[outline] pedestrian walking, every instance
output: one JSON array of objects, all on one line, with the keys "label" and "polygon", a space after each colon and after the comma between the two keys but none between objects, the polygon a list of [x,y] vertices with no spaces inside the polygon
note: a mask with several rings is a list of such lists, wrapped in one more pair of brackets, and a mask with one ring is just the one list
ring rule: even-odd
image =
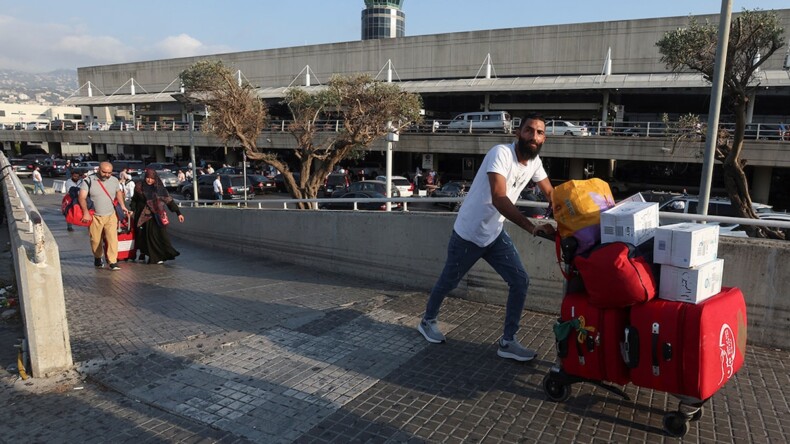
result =
[{"label": "pedestrian walking", "polygon": [[[80,187],[82,182],[82,177],[80,173],[75,171],[71,171],[71,176],[65,183],[65,187],[67,194],[73,187]],[[73,225],[67,222],[67,231],[74,231]]]},{"label": "pedestrian walking", "polygon": [[514,204],[529,181],[534,181],[550,201],[553,188],[543,167],[539,154],[545,139],[545,120],[537,114],[530,114],[523,120],[514,143],[496,145],[487,153],[458,214],[448,246],[445,266],[428,299],[425,312],[417,329],[429,343],[440,343],[446,340],[439,328],[437,320],[440,307],[446,295],[457,286],[460,280],[481,257],[507,282],[509,287],[503,332],[498,344],[498,356],[519,361],[531,361],[537,353],[522,346],[515,336],[518,329],[528,289],[529,278],[516,249],[504,228],[505,218],[534,235],[539,232],[553,234],[555,228],[548,224],[536,224],[522,214]]},{"label": "pedestrian walking", "polygon": [[[121,191],[119,180],[112,175],[113,167],[110,162],[101,162],[97,175],[83,180],[80,188],[79,201],[83,214],[82,222],[90,223],[89,228],[90,244],[94,259],[94,265],[98,268],[103,268],[103,250],[102,243],[106,244],[106,252],[109,269],[113,271],[121,270],[117,263],[118,247],[118,241],[117,234],[119,221],[116,215],[113,199],[117,199],[126,215],[130,213],[125,204],[123,192]],[[91,217],[87,205],[87,197],[90,197],[94,205],[95,214]]]},{"label": "pedestrian walking", "polygon": [[132,210],[139,215],[137,220],[136,246],[140,252],[140,260],[143,260],[147,255],[149,264],[161,264],[165,261],[174,259],[180,254],[172,245],[167,230],[168,220],[166,209],[176,214],[179,222],[183,224],[184,218],[175,202],[163,185],[161,180],[155,170],[146,168],[144,179],[136,184],[132,202]]},{"label": "pedestrian walking", "polygon": [[[223,199],[223,192],[222,188],[221,175],[218,174],[213,182],[213,190],[215,198],[215,200],[220,201],[224,200]],[[220,205],[220,203],[215,203],[215,205]]]},{"label": "pedestrian walking", "polygon": [[42,176],[40,172],[40,167],[36,164],[33,169],[32,178],[34,186],[33,195],[35,195],[40,189],[41,194],[46,194],[43,184],[43,180]]}]

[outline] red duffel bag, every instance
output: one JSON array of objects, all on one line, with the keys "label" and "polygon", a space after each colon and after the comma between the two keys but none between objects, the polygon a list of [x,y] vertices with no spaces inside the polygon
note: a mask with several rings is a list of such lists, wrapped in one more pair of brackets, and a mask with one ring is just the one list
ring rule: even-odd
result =
[{"label": "red duffel bag", "polygon": [[650,261],[641,254],[635,246],[622,242],[613,242],[599,245],[586,254],[577,256],[573,260],[573,265],[578,271],[590,300],[590,304],[599,308],[621,308],[649,301],[657,296],[657,285]]},{"label": "red duffel bag", "polygon": [[[83,212],[81,206],[77,203],[73,203],[68,209],[65,214],[66,222],[73,225],[82,226],[90,226],[91,222],[86,223],[82,222]],[[96,210],[92,209],[89,209],[89,212],[92,218]]]}]

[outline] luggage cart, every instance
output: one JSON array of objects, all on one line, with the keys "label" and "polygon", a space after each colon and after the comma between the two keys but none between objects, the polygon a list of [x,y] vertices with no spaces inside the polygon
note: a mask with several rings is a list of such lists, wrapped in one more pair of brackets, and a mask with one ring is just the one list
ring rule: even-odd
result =
[{"label": "luggage cart", "polygon": [[[569,399],[573,384],[580,383],[589,383],[615,394],[628,401],[632,400],[625,391],[616,385],[602,380],[593,379],[571,374],[564,370],[560,362],[551,367],[543,379],[542,384],[543,389],[549,400],[556,402],[564,402]],[[704,405],[708,399],[702,400],[686,396],[673,394],[679,401],[678,410],[665,413],[662,421],[663,429],[670,437],[682,437],[690,430],[690,421],[698,421],[704,413]],[[563,292],[565,296],[572,292],[583,291],[583,283],[578,275],[573,270],[572,261],[577,245],[573,237],[561,240],[558,234],[556,238],[550,236],[539,234],[542,238],[556,242],[557,258],[565,279]],[[628,354],[627,341],[623,345],[623,353]],[[558,340],[557,345],[558,358],[561,354]],[[558,319],[559,324],[562,319]]]}]

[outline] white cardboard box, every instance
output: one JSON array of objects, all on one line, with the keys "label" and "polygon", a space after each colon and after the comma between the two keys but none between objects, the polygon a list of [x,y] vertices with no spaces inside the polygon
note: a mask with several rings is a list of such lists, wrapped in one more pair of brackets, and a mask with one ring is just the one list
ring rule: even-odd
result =
[{"label": "white cardboard box", "polygon": [[645,200],[642,194],[641,193],[637,193],[635,194],[622,200],[615,205],[616,206],[620,205],[627,202],[645,202]]},{"label": "white cardboard box", "polygon": [[678,267],[691,268],[712,261],[717,258],[719,234],[719,226],[712,224],[704,224],[686,222],[677,224],[661,226],[655,232],[655,240],[653,250],[653,263],[671,265]]},{"label": "white cardboard box", "polygon": [[642,202],[632,201],[622,203],[601,213],[601,242],[603,243],[619,241],[639,245],[652,238],[659,223],[658,203],[652,202]]},{"label": "white cardboard box", "polygon": [[666,265],[661,266],[660,284],[658,297],[663,299],[697,304],[712,296],[721,292],[724,259],[715,259],[714,261],[703,264],[693,268],[683,268]]}]

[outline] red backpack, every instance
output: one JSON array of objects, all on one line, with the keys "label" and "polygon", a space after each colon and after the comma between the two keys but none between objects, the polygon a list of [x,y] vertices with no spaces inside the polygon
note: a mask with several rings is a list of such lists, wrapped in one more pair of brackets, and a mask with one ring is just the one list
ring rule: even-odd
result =
[{"label": "red backpack", "polygon": [[613,242],[599,245],[585,254],[576,256],[573,260],[573,264],[581,277],[590,299],[590,304],[599,308],[620,308],[646,302],[657,296],[657,281],[654,276],[651,263],[640,251],[652,250],[652,241],[637,248],[630,244],[622,242]]}]

